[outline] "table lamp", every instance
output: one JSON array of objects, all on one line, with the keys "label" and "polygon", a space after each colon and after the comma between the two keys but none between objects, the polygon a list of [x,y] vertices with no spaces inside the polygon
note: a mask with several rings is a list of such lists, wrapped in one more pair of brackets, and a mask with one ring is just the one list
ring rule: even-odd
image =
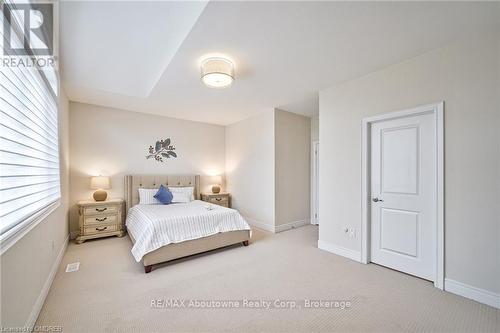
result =
[{"label": "table lamp", "polygon": [[222,181],[222,177],[219,175],[217,176],[213,176],[211,177],[212,189],[212,193],[216,194],[220,193],[221,189],[220,184],[221,186]]},{"label": "table lamp", "polygon": [[91,183],[90,185],[91,189],[95,189],[97,190],[93,193],[93,197],[95,201],[105,201],[107,197],[107,193],[105,190],[110,188],[109,177],[99,176],[95,177],[91,177]]}]

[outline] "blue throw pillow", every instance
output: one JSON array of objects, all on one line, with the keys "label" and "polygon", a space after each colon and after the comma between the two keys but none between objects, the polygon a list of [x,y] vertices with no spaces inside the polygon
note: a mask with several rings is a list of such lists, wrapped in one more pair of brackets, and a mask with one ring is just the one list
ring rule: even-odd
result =
[{"label": "blue throw pillow", "polygon": [[163,204],[167,204],[165,205],[171,204],[173,198],[173,194],[167,188],[162,185],[161,185],[158,191],[154,196],[154,198],[155,198]]}]

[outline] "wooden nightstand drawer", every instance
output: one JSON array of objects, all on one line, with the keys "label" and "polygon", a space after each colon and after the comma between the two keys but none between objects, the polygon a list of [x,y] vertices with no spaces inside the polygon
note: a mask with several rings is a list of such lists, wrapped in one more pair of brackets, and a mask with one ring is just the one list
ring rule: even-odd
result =
[{"label": "wooden nightstand drawer", "polygon": [[118,212],[118,207],[115,205],[101,205],[103,206],[89,207],[85,207],[84,210],[84,215],[93,215],[106,214],[110,214]]},{"label": "wooden nightstand drawer", "polygon": [[121,237],[125,235],[125,231],[123,211],[123,199],[109,199],[111,200],[97,202],[95,201],[82,201],[78,202],[79,210],[79,234],[76,240],[77,243],[81,243],[89,239],[112,236],[116,236]]},{"label": "wooden nightstand drawer", "polygon": [[109,215],[105,216],[103,215],[100,215],[96,216],[86,217],[84,220],[84,224],[85,226],[90,225],[101,224],[105,223],[116,224],[117,222],[117,216],[115,215]]},{"label": "wooden nightstand drawer", "polygon": [[214,204],[230,208],[230,195],[227,193],[214,194],[212,193],[202,193],[201,196],[201,200]]},{"label": "wooden nightstand drawer", "polygon": [[228,202],[228,197],[226,196],[214,196],[209,198],[209,202],[216,204],[227,204]]},{"label": "wooden nightstand drawer", "polygon": [[90,227],[85,227],[84,230],[84,235],[91,235],[95,234],[112,232],[120,230],[118,225],[114,224],[110,224],[108,225],[100,224],[102,225],[98,225]]}]

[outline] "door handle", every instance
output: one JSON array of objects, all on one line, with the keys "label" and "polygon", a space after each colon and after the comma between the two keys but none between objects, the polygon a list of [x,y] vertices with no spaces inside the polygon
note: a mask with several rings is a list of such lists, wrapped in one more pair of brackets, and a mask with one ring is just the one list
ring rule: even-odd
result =
[{"label": "door handle", "polygon": [[371,200],[374,202],[382,202],[385,200],[377,198],[376,197]]}]

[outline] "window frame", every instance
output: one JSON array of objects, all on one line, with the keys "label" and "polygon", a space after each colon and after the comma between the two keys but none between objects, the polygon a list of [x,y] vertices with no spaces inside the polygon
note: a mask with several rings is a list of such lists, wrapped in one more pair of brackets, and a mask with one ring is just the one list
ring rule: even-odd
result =
[{"label": "window frame", "polygon": [[34,214],[24,220],[0,236],[0,255],[4,253],[21,239],[29,232],[36,227],[39,223],[43,221],[58,208],[61,204],[61,196],[60,198],[38,211]]}]

